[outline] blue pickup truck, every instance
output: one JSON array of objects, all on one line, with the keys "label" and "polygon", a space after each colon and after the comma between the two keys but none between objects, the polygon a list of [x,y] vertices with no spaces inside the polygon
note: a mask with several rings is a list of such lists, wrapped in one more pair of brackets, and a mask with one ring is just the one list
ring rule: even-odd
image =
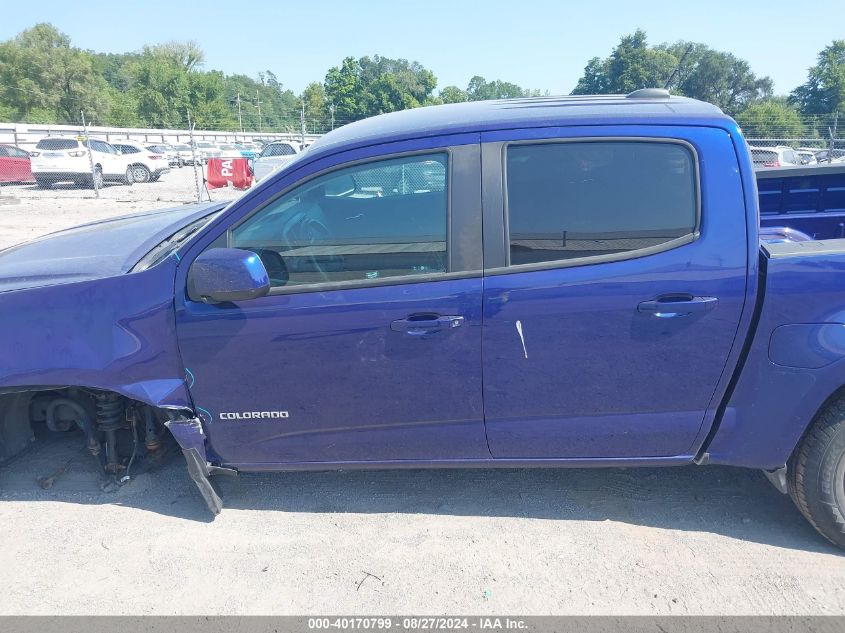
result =
[{"label": "blue pickup truck", "polygon": [[[388,114],[339,128],[230,205],[196,205],[109,220],[67,230],[0,252],[0,458],[9,459],[44,431],[77,431],[108,476],[123,480],[127,465],[161,453],[174,438],[187,460],[188,470],[213,513],[223,507],[212,476],[248,471],[444,467],[579,467],[720,464],[762,469],[828,540],[845,547],[845,240],[838,240],[836,207],[820,227],[790,226],[789,210],[773,214],[761,240],[757,184],[746,143],[735,122],[713,106],[650,88],[624,96],[538,98],[449,105]],[[826,199],[843,211],[842,186]]]}]

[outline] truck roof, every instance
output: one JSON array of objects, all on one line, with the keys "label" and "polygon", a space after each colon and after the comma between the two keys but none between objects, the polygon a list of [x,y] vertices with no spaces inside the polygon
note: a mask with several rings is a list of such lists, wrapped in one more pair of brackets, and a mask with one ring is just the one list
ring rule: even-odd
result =
[{"label": "truck roof", "polygon": [[626,95],[552,96],[470,102],[417,108],[384,114],[348,124],[325,135],[310,147],[310,154],[406,139],[489,130],[573,125],[662,124],[712,125],[718,127],[734,126],[734,122],[717,107],[708,103],[684,97],[672,96],[663,89],[642,89]]}]

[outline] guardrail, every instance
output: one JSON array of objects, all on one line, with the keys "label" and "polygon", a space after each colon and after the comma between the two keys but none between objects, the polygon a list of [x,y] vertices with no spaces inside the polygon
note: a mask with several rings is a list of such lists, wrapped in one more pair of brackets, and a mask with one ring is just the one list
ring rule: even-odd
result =
[{"label": "guardrail", "polygon": [[[76,135],[85,133],[82,126],[49,124],[23,124],[7,122],[0,122],[0,144],[10,144],[25,149],[33,147],[43,137],[53,135]],[[123,139],[147,143],[188,143],[192,133],[186,129],[158,129],[109,127],[88,125],[89,135],[108,141]],[[255,139],[270,140],[288,140],[301,142],[303,135],[294,133],[256,132],[235,132],[194,129],[193,134],[194,141],[226,142],[239,141],[250,141]],[[320,135],[306,134],[304,138],[307,142],[316,140]]]}]

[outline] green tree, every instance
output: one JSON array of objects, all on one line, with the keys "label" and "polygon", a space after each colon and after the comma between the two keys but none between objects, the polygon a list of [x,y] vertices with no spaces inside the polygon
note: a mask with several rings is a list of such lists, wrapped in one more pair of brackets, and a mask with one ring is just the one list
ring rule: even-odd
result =
[{"label": "green tree", "polygon": [[105,81],[94,70],[93,58],[91,54],[71,46],[69,38],[50,24],[42,23],[20,33],[17,37],[0,44],[0,103],[17,118],[27,121],[42,122],[80,122],[80,111],[85,111],[87,119],[97,122],[103,119],[108,111]]},{"label": "green tree", "polygon": [[845,40],[835,40],[831,45],[827,46],[819,53],[816,65],[810,68],[807,82],[795,89],[790,96],[790,102],[796,104],[803,114],[827,114],[845,109]]},{"label": "green tree", "polygon": [[459,103],[468,101],[469,97],[466,91],[456,86],[451,85],[445,87],[439,91],[439,96],[441,103]]},{"label": "green tree", "polygon": [[771,78],[755,76],[747,62],[729,53],[714,50],[701,43],[678,42],[650,47],[644,31],[638,30],[633,34],[622,37],[619,44],[607,59],[593,58],[588,62],[573,94],[625,94],[640,88],[668,86],[673,92],[712,103],[733,116],[755,101],[771,97],[773,85]]},{"label": "green tree", "polygon": [[326,120],[329,115],[325,92],[323,85],[319,82],[311,82],[304,90],[300,98],[301,101],[304,105],[306,124],[307,129],[314,131],[324,131],[328,126]]},{"label": "green tree", "polygon": [[469,82],[466,92],[469,101],[516,98],[520,97],[531,96],[531,91],[522,88],[514,83],[498,80],[488,81],[484,78],[480,76],[473,76]]},{"label": "green tree", "polygon": [[358,62],[354,57],[345,57],[340,67],[331,67],[326,75],[324,85],[326,99],[335,105],[336,119],[345,122],[365,117],[364,106],[361,99],[361,81],[359,76],[360,70]]},{"label": "green tree", "polygon": [[715,104],[728,114],[736,114],[751,103],[772,97],[773,83],[769,77],[758,78],[751,70],[747,61],[737,58],[731,53],[716,51],[703,44],[697,43],[678,42],[671,45],[664,44],[657,47],[672,55],[677,61],[675,65],[676,71],[672,82],[668,87],[674,92]]},{"label": "green tree", "polygon": [[584,74],[574,89],[572,94],[587,94],[628,93],[637,89],[664,85],[677,65],[677,59],[670,53],[665,50],[648,46],[645,31],[637,30],[633,34],[623,36],[617,46],[606,59],[593,58],[587,64]]},{"label": "green tree", "polygon": [[345,58],[340,67],[333,67],[327,73],[324,84],[326,100],[335,106],[338,122],[346,122],[382,113],[422,106],[431,102],[437,79],[432,72],[424,68],[421,64],[403,59],[393,59],[376,55],[357,59],[350,57]]},{"label": "green tree", "polygon": [[144,48],[139,56],[128,64],[130,83],[129,91],[135,102],[137,118],[152,127],[186,127],[189,110],[193,121],[198,129],[237,129],[237,120],[226,103],[224,77],[220,71],[204,72],[197,70],[202,57],[201,52],[190,43],[183,45],[173,42],[163,45]]},{"label": "green tree", "polygon": [[782,98],[780,99],[767,99],[750,104],[741,112],[736,115],[736,120],[742,128],[745,136],[751,138],[799,138],[805,134],[805,129],[798,112]]}]

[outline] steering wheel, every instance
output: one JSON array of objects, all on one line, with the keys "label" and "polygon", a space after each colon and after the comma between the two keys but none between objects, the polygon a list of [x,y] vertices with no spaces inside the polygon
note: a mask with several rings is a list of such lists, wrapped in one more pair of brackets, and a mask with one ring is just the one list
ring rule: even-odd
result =
[{"label": "steering wheel", "polygon": [[[304,216],[296,227],[297,236],[299,240],[312,246],[317,246],[325,243],[331,234],[329,229],[320,219]],[[320,265],[320,261],[317,255],[311,254],[310,258],[316,272],[319,274],[323,281],[332,281],[329,276],[327,271]]]}]

